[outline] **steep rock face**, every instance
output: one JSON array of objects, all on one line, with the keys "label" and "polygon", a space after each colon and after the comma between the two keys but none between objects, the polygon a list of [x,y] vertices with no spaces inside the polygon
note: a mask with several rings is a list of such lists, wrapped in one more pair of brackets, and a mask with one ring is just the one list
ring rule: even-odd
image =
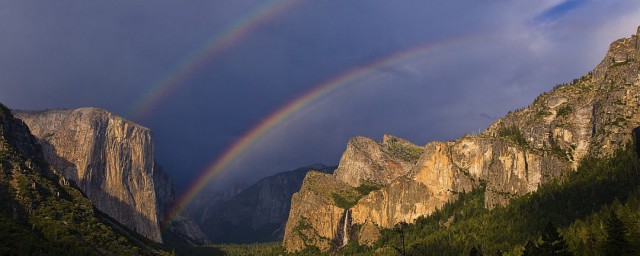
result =
[{"label": "steep rock face", "polygon": [[43,158],[42,149],[37,143],[37,139],[31,134],[28,127],[22,122],[14,117],[4,105],[0,105],[0,138],[2,139],[0,142],[0,149],[5,150],[13,149],[20,155],[36,158]]},{"label": "steep rock face", "polygon": [[[384,143],[377,143],[365,138],[354,138],[349,144],[334,178],[340,180],[353,187],[361,185],[363,181],[375,181],[386,186],[363,197],[351,208],[352,224],[359,224],[370,233],[371,226],[390,228],[400,222],[411,222],[421,215],[428,214],[449,201],[457,199],[456,193],[470,190],[482,184],[486,185],[485,204],[489,208],[508,203],[511,198],[536,190],[539,185],[561,176],[567,171],[575,169],[581,160],[588,156],[605,157],[610,156],[632,140],[632,130],[640,125],[640,65],[638,61],[640,44],[637,34],[614,42],[603,60],[592,72],[568,84],[558,85],[550,92],[542,94],[528,107],[508,114],[505,118],[499,120],[478,136],[466,136],[455,141],[430,143],[425,146],[421,155],[408,169],[383,164],[389,162],[396,163],[402,159],[391,154],[385,154]],[[305,219],[314,218],[314,209],[292,204],[290,218]],[[300,240],[301,234],[288,233],[283,244],[289,252],[305,248],[291,241]],[[336,206],[336,201],[318,200],[309,203],[320,209]],[[303,186],[298,196],[314,200],[318,199],[303,193],[312,193]],[[325,240],[336,240],[339,228],[334,227],[334,236],[325,236]],[[312,191],[336,191],[330,185]],[[327,215],[324,222],[316,219],[314,223],[334,223]],[[318,230],[311,221],[306,230]]]},{"label": "steep rock face", "polygon": [[449,142],[434,142],[426,145],[423,155],[408,175],[397,179],[389,185],[362,198],[353,208],[353,223],[358,224],[370,222],[380,227],[389,228],[400,222],[412,222],[420,216],[429,214],[449,201],[458,199],[456,194],[470,191],[482,181],[486,183],[487,188],[485,201],[488,208],[507,203],[511,197],[525,194],[534,190],[542,183],[554,177],[559,177],[563,170],[569,170],[567,163],[555,155],[543,156],[530,152],[507,141],[491,138],[466,137],[457,141]]},{"label": "steep rock face", "polygon": [[207,236],[196,222],[181,214],[177,215],[165,229],[163,234],[172,233],[168,235],[170,235],[178,237],[185,242],[194,245],[201,245],[209,242]]},{"label": "steep rock face", "polygon": [[163,188],[160,194],[156,191],[156,183],[162,183],[166,186],[169,181],[154,165],[153,146],[149,129],[132,123],[103,110],[92,108],[82,108],[73,110],[56,110],[36,112],[23,112],[15,111],[16,116],[24,121],[42,145],[46,160],[56,167],[67,178],[75,182],[78,186],[96,206],[100,210],[144,236],[158,242],[162,241],[158,222],[162,217],[162,212],[166,206],[164,202],[169,202],[173,197],[173,192]]},{"label": "steep rock face", "polygon": [[333,193],[349,193],[353,191],[353,187],[343,182],[336,179],[331,175],[312,171],[308,173],[304,179],[302,187],[300,191],[294,194],[291,200],[291,210],[287,222],[285,232],[284,246],[290,251],[298,251],[310,246],[317,246],[321,251],[326,251],[337,247],[337,243],[334,241],[337,233],[341,226],[341,221],[344,217],[345,209],[336,206],[333,197]]},{"label": "steep rock face", "polygon": [[385,134],[382,143],[373,140],[365,137],[355,137],[350,140],[342,157],[338,168],[335,172],[335,177],[340,180],[352,186],[357,187],[366,181],[381,184],[388,184],[398,177],[405,175],[415,163],[422,152],[422,148],[400,138]]},{"label": "steep rock face", "polygon": [[365,245],[370,246],[374,243],[380,238],[381,234],[377,226],[370,222],[366,222],[362,227],[359,232],[357,242],[362,245]]},{"label": "steep rock face", "polygon": [[379,190],[373,192],[361,199],[352,209],[352,224],[361,224],[374,225],[378,227],[383,227],[390,228],[400,222],[410,222],[414,219],[422,215],[427,214],[435,209],[433,199],[435,198],[427,186],[402,176],[392,183]]},{"label": "steep rock face", "polygon": [[170,178],[164,170],[161,165],[156,162],[154,162],[153,182],[155,189],[154,189],[156,197],[158,220],[160,221],[164,220],[165,214],[169,211],[176,199],[175,186]]},{"label": "steep rock face", "polygon": [[234,196],[221,203],[217,203],[209,209],[203,207],[202,214],[202,226],[210,240],[216,243],[248,243],[274,241],[281,240],[284,234],[284,227],[289,214],[292,195],[300,189],[306,173],[313,170],[324,173],[331,173],[336,167],[328,167],[320,164],[316,164],[291,171],[280,173],[263,179]]},{"label": "steep rock face", "polygon": [[543,93],[526,108],[512,113],[490,126],[483,134],[494,137],[500,136],[506,129],[516,127],[529,147],[537,150],[559,155],[570,161],[574,169],[582,158],[589,155],[600,157],[610,156],[619,148],[632,139],[631,131],[640,122],[639,107],[637,103],[640,98],[640,81],[638,55],[638,35],[633,35],[629,38],[620,39],[613,42],[601,63],[591,72],[567,84],[558,85],[550,92]]},{"label": "steep rock face", "polygon": [[430,209],[438,208],[448,201],[456,199],[455,194],[461,192],[469,191],[479,185],[479,181],[486,182],[487,189],[485,201],[488,208],[505,203],[513,196],[522,195],[535,190],[539,184],[546,182],[554,177],[559,177],[564,171],[569,169],[568,164],[564,159],[552,154],[545,155],[518,145],[514,145],[510,140],[501,138],[485,138],[468,136],[448,143],[436,142],[427,144],[425,152],[413,170],[410,176],[415,181],[427,186],[434,197]]},{"label": "steep rock face", "polygon": [[45,161],[41,146],[22,121],[14,117],[4,105],[0,104],[0,220],[4,232],[2,240],[3,254],[12,255],[100,255],[124,255],[129,254],[158,255],[166,253],[154,249],[141,242],[125,230],[106,219],[103,214],[97,212],[89,200],[63,176]]}]

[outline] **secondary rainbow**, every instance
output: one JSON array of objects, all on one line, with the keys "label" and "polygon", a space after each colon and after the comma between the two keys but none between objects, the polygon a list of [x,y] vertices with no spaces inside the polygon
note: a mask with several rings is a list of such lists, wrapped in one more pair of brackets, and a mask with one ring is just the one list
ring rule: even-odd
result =
[{"label": "secondary rainbow", "polygon": [[210,37],[199,49],[186,56],[173,67],[170,72],[156,83],[132,106],[128,112],[128,118],[138,119],[147,114],[162,101],[167,98],[180,87],[184,85],[186,80],[204,64],[223,50],[228,47],[236,43],[246,36],[258,26],[267,22],[275,17],[279,14],[295,5],[299,1],[293,0],[272,0],[264,3],[254,8],[219,32]]},{"label": "secondary rainbow", "polygon": [[375,72],[380,68],[389,66],[403,62],[410,61],[414,57],[423,55],[428,51],[451,45],[471,41],[483,35],[468,35],[463,37],[455,37],[435,42],[430,42],[383,58],[358,68],[343,73],[338,76],[319,85],[295,99],[287,103],[264,119],[233,144],[221,155],[209,165],[176,203],[173,207],[166,215],[164,223],[168,223],[181,213],[184,209],[205,186],[218,174],[228,167],[234,160],[247,151],[253,143],[290,117],[316,102],[321,98],[334,92],[340,88],[353,83]]}]

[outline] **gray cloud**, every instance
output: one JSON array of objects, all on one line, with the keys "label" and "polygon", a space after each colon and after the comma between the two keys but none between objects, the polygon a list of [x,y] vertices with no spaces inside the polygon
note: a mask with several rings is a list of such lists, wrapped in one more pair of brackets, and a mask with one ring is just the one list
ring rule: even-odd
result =
[{"label": "gray cloud", "polygon": [[[360,0],[302,2],[280,14],[253,26],[245,36],[207,61],[181,83],[180,88],[159,104],[146,116],[137,120],[154,131],[157,157],[182,187],[186,186],[230,145],[277,109],[319,85],[408,49],[423,46],[426,50],[376,69],[312,104],[292,120],[281,124],[254,145],[215,181],[215,185],[224,186],[239,180],[250,181],[278,172],[317,162],[336,164],[350,136],[363,135],[379,139],[386,133],[401,136],[420,144],[435,140],[448,140],[482,129],[509,110],[526,106],[540,93],[583,74],[595,66],[612,40],[631,34],[640,23],[640,3],[631,0],[599,1],[455,1],[447,2]],[[0,1],[0,101],[13,108],[34,109],[98,106],[125,116],[136,102],[184,58],[201,48],[208,40],[264,1],[183,1],[119,1],[97,2],[58,1]]]}]

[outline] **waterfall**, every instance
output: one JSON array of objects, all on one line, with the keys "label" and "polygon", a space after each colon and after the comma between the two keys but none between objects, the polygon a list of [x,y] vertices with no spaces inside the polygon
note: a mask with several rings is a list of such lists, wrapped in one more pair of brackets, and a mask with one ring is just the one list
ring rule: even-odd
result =
[{"label": "waterfall", "polygon": [[343,223],[343,229],[342,236],[343,234],[342,241],[342,247],[346,246],[348,244],[349,240],[349,230],[350,213],[350,209],[346,209],[345,211]]}]

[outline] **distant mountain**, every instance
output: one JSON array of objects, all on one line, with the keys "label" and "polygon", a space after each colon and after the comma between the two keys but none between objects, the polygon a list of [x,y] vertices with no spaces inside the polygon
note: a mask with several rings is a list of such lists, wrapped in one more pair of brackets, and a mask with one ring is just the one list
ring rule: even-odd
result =
[{"label": "distant mountain", "polygon": [[14,117],[6,107],[0,104],[0,255],[121,255],[144,254],[162,254],[163,252],[148,246],[151,242],[127,229],[94,208],[94,206],[74,184],[46,162],[42,149],[37,140],[22,121]]},{"label": "distant mountain", "polygon": [[[483,208],[490,209],[505,206],[514,199],[537,191],[539,187],[559,179],[564,179],[580,167],[583,162],[593,158],[611,158],[634,143],[633,131],[640,125],[640,27],[637,34],[613,42],[603,61],[592,71],[570,83],[556,86],[553,90],[542,94],[527,107],[508,114],[477,136],[467,135],[457,140],[446,142],[430,142],[422,148],[391,136],[385,136],[381,142],[361,137],[350,140],[336,172],[332,175],[311,172],[305,178],[301,190],[294,194],[283,244],[289,252],[314,249],[326,252],[339,249],[351,243],[370,245],[381,237],[381,230],[393,228],[400,223],[414,223],[417,219],[430,214],[459,199],[462,194],[482,188]],[[455,239],[466,239],[461,235]]]},{"label": "distant mountain", "polygon": [[[77,184],[98,209],[138,233],[156,242],[162,242],[160,222],[175,199],[175,189],[173,183],[155,160],[152,135],[150,130],[107,111],[95,108],[79,108],[81,109],[36,111],[13,111],[15,115],[26,123],[31,131],[38,139],[38,143],[42,146],[45,159],[54,166],[69,180]],[[182,216],[176,232],[192,232],[184,235],[196,241],[204,239],[204,235],[199,231],[196,225]]]},{"label": "distant mountain", "polygon": [[207,186],[190,202],[189,207],[185,207],[185,214],[198,223],[204,223],[209,217],[209,211],[217,207],[217,205],[223,203],[239,194],[249,186],[243,182],[237,182],[232,187],[225,190],[221,190],[216,186]]},{"label": "distant mountain", "polygon": [[228,199],[218,202],[212,201],[209,206],[205,205],[201,206],[198,212],[194,212],[193,219],[200,220],[201,227],[211,241],[215,243],[248,243],[274,241],[280,241],[284,233],[284,226],[288,216],[291,202],[291,196],[300,189],[303,179],[308,172],[312,170],[330,174],[335,168],[320,164],[316,164],[264,178]]}]

